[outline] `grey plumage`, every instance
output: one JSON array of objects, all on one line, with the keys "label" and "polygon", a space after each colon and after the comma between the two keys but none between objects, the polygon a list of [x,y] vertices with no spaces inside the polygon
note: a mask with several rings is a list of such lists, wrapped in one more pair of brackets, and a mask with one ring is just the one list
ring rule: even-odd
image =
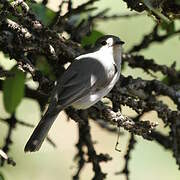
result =
[{"label": "grey plumage", "polygon": [[111,35],[101,37],[97,41],[94,50],[90,53],[82,55],[76,58],[72,64],[68,68],[58,81],[51,94],[50,103],[48,109],[31,136],[26,145],[24,151],[37,151],[41,146],[48,132],[60,111],[71,105],[79,109],[84,109],[89,107],[94,104],[107,94],[112,88],[118,79],[120,74],[121,54],[121,46],[123,43],[119,38]]}]

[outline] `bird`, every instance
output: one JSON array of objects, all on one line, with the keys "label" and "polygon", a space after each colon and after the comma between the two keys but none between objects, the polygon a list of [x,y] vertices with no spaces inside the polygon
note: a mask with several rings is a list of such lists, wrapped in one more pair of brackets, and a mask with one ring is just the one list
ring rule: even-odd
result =
[{"label": "bird", "polygon": [[50,98],[49,105],[45,113],[36,127],[25,146],[24,151],[27,152],[34,152],[39,150],[51,127],[56,118],[61,111],[70,106],[74,107],[76,109],[86,109],[90,107],[96,103],[109,93],[119,79],[121,70],[122,50],[122,46],[124,43],[119,37],[112,35],[105,35],[97,39],[93,48],[86,53],[76,57],[70,65],[65,71],[63,75],[58,79],[56,84],[51,93]]}]

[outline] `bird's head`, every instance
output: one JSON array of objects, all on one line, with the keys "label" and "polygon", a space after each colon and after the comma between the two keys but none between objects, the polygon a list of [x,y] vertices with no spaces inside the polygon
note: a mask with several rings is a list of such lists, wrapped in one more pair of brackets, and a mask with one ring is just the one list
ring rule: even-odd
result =
[{"label": "bird's head", "polygon": [[96,41],[95,45],[95,49],[100,52],[102,53],[100,54],[104,54],[104,56],[111,54],[112,54],[115,60],[115,61],[119,61],[119,59],[121,59],[122,50],[122,46],[124,43],[119,37],[112,35],[106,35],[101,37]]},{"label": "bird's head", "polygon": [[112,35],[106,35],[101,37],[96,41],[95,45],[96,47],[106,49],[111,49],[120,47],[121,48],[124,43],[119,37]]}]

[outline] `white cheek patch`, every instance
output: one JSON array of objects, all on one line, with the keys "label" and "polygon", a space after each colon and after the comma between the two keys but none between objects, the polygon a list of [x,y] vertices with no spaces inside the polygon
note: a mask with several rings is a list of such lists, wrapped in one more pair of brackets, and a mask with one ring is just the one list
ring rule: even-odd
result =
[{"label": "white cheek patch", "polygon": [[114,41],[113,42],[113,38],[108,38],[107,41],[106,41],[109,46],[112,46]]}]

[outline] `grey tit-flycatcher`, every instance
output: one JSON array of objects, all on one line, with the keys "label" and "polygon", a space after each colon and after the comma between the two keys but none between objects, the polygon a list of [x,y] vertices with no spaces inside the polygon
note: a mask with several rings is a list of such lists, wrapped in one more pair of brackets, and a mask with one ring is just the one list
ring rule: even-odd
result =
[{"label": "grey tit-flycatcher", "polygon": [[29,151],[31,152],[39,150],[52,125],[60,111],[61,111],[69,106],[72,106],[77,109],[86,109],[93,105],[97,102],[103,97],[108,94],[115,84],[119,78],[121,69],[121,63],[122,45],[125,43],[117,37],[112,35],[105,35],[97,40],[94,47],[90,53],[84,54],[77,57],[71,64],[60,78],[52,91],[49,105],[47,110],[32,134],[25,147],[25,152]]}]

